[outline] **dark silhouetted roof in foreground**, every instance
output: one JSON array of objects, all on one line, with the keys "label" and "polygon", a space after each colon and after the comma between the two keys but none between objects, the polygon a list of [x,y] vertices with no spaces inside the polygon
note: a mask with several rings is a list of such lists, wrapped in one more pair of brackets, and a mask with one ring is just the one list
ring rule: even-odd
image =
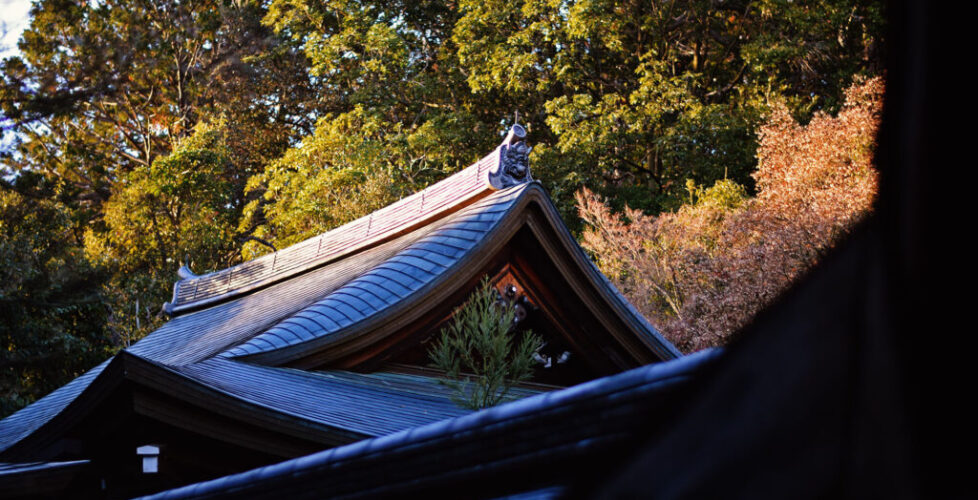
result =
[{"label": "dark silhouetted roof in foreground", "polygon": [[32,498],[47,497],[52,497],[62,491],[79,471],[85,468],[91,463],[87,460],[78,460],[76,461],[44,462],[7,463],[0,462],[0,498],[19,498],[28,497]]},{"label": "dark silhouetted roof in foreground", "polygon": [[[499,462],[528,460],[561,460],[561,455],[596,448],[610,447],[629,437],[622,434],[622,418],[643,417],[635,408],[654,408],[659,403],[668,404],[668,396],[691,375],[710,362],[719,351],[704,351],[684,358],[643,367],[569,388],[538,395],[468,415],[422,426],[214,480],[183,487],[147,497],[157,499],[238,497],[261,498],[280,496],[295,498],[319,497],[326,492],[329,497],[380,495],[399,481],[438,473],[451,474],[467,468],[490,468]],[[546,498],[561,491],[559,486],[550,486],[529,492]],[[526,446],[515,446],[513,442],[524,442]],[[595,412],[588,412],[588,408],[601,408]]]},{"label": "dark silhouetted roof in foreground", "polygon": [[47,470],[59,468],[63,468],[81,466],[90,462],[86,460],[78,461],[54,462],[39,462],[17,463],[0,463],[0,476],[19,474],[26,472]]}]

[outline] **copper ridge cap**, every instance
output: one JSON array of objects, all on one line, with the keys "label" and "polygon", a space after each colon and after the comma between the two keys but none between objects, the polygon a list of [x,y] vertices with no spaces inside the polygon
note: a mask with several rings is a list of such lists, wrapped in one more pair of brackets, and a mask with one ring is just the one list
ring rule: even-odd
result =
[{"label": "copper ridge cap", "polygon": [[424,226],[455,212],[492,192],[533,181],[527,159],[532,148],[525,143],[527,132],[523,126],[517,124],[512,126],[504,140],[495,150],[468,167],[428,187],[363,217],[288,247],[230,267],[201,275],[194,274],[185,262],[178,271],[179,280],[174,284],[172,299],[163,306],[168,315],[173,316],[227,300],[264,287],[380,244]]}]

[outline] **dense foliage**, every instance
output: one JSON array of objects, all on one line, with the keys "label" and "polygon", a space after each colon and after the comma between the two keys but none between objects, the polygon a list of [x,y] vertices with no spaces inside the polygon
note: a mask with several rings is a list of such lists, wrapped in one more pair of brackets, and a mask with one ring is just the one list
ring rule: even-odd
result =
[{"label": "dense foliage", "polygon": [[[66,381],[92,360],[139,338],[163,320],[160,311],[181,261],[202,273],[268,253],[257,237],[281,247],[358,217],[463,168],[496,146],[516,117],[531,133],[533,173],[546,185],[572,229],[580,230],[573,194],[584,187],[604,197],[616,211],[627,205],[648,214],[677,209],[687,200],[686,185],[711,186],[723,178],[744,188],[733,197],[752,197],[769,180],[751,177],[758,155],[758,128],[767,115],[807,121],[821,111],[836,113],[854,76],[876,74],[883,14],[878,3],[864,0],[797,1],[785,0],[727,1],[495,0],[205,0],[193,3],[168,0],[37,0],[17,55],[0,62],[0,186],[6,214],[50,213],[37,228],[11,222],[5,228],[0,274],[26,276],[3,290],[5,304],[24,304],[73,283],[66,300],[86,306],[23,311],[3,317],[2,351],[19,357],[1,366],[19,389],[3,381],[4,413]],[[40,379],[36,371],[52,354],[28,347],[24,337],[35,320],[72,341],[79,360]],[[31,250],[50,257],[30,264],[49,278],[29,280],[24,260]],[[49,236],[54,247],[42,251],[38,241]],[[43,345],[46,333],[30,337]]]},{"label": "dense foliage", "polygon": [[594,193],[585,190],[578,194],[579,212],[588,225],[581,243],[595,254],[600,267],[649,318],[682,350],[691,351],[720,344],[808,269],[856,223],[870,211],[877,189],[877,174],[871,162],[880,116],[883,86],[879,77],[850,87],[844,107],[835,117],[819,112],[805,127],[797,123],[783,106],[776,106],[759,132],[758,167],[754,175],[759,193],[751,199],[741,185],[723,179],[708,189],[689,183],[689,201],[676,211],[652,217],[628,208],[623,216],[614,214]]},{"label": "dense foliage", "polygon": [[112,341],[105,327],[107,319],[100,290],[92,285],[100,280],[99,272],[84,259],[80,249],[80,235],[73,231],[69,210],[61,203],[47,198],[42,179],[23,176],[17,186],[24,194],[12,189],[0,189],[0,319],[0,414],[7,414],[100,362],[107,354]]}]

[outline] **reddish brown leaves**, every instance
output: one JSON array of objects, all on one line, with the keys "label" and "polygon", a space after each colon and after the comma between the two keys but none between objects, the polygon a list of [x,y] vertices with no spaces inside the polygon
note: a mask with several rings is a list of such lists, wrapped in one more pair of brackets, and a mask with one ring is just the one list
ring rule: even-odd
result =
[{"label": "reddish brown leaves", "polygon": [[871,164],[882,101],[883,81],[877,78],[854,84],[847,92],[847,103],[836,117],[818,113],[807,126],[798,125],[784,107],[777,107],[759,131],[757,198],[747,198],[740,187],[725,179],[707,190],[690,185],[691,202],[674,212],[652,217],[627,208],[623,215],[612,214],[597,196],[585,189],[577,194],[579,213],[588,225],[581,243],[597,257],[598,265],[628,297],[676,346],[687,352],[721,344],[810,267],[863,217],[871,211],[877,188],[877,173]]}]

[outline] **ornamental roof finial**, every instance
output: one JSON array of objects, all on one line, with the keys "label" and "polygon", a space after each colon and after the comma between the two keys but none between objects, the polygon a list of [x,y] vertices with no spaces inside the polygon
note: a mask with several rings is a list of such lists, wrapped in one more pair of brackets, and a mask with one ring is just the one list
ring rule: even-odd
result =
[{"label": "ornamental roof finial", "polygon": [[528,164],[528,156],[532,149],[526,144],[525,140],[527,133],[525,127],[515,123],[498,149],[499,162],[496,170],[489,173],[489,183],[496,190],[504,189],[515,185],[532,181]]},{"label": "ornamental roof finial", "polygon": [[198,275],[191,270],[189,266],[190,262],[190,257],[188,253],[182,263],[181,267],[178,269],[177,274],[180,280],[188,279],[197,277]]}]

